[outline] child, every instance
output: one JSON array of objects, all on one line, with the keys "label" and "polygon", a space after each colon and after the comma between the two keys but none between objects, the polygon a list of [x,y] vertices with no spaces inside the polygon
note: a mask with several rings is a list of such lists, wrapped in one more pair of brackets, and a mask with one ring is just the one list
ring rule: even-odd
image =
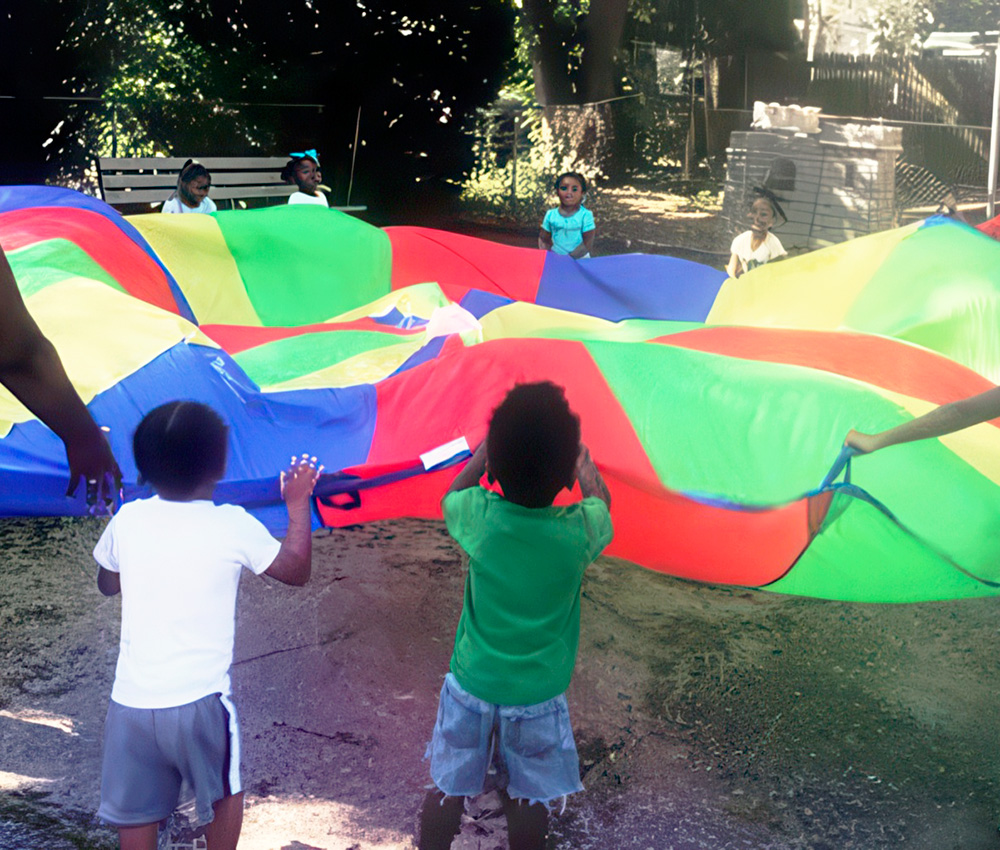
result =
[{"label": "child", "polygon": [[178,177],[177,188],[164,203],[162,207],[162,213],[214,213],[217,209],[215,204],[208,196],[211,186],[211,177],[207,168],[197,161],[189,159],[182,168]]},{"label": "child", "polygon": [[[610,496],[580,437],[580,424],[559,386],[546,382],[516,386],[493,413],[487,437],[443,497],[443,512],[449,532],[469,555],[463,606],[450,665],[442,690],[433,738],[428,748],[434,784],[421,810],[420,850],[446,850],[459,830],[464,798],[486,791],[487,773],[494,759],[501,778],[498,784],[507,820],[511,847],[526,850],[544,848],[550,801],[583,789],[565,694],[575,663],[579,638],[581,581],[585,569],[611,540]],[[584,499],[567,507],[553,507],[555,495],[578,479]],[[478,486],[484,471],[503,488],[503,496]]]},{"label": "child", "polygon": [[326,196],[319,189],[321,181],[321,174],[318,160],[308,152],[303,154],[292,154],[290,159],[281,172],[281,179],[288,184],[294,182],[299,190],[289,195],[288,204],[312,204],[325,207],[329,206]]},{"label": "child", "polygon": [[738,235],[732,242],[730,259],[725,271],[733,278],[738,278],[744,273],[769,261],[787,255],[779,239],[770,232],[775,225],[778,217],[784,222],[787,218],[774,195],[767,190],[758,189],[750,210],[751,229]]},{"label": "child", "polygon": [[176,401],[156,408],[139,423],[132,442],[140,479],[152,485],[155,496],[125,504],[107,526],[95,549],[99,588],[107,597],[122,591],[121,647],[106,721],[99,816],[119,829],[121,850],[156,850],[158,822],[168,817],[178,804],[182,781],[192,789],[199,822],[208,824],[205,834],[209,850],[235,850],[242,824],[243,798],[239,769],[239,734],[235,710],[229,698],[238,581],[244,567],[291,585],[304,585],[311,573],[311,530],[310,495],[321,470],[305,455],[280,476],[289,519],[287,537],[279,544],[256,519],[237,506],[212,504],[211,496],[225,472],[228,434],[225,424],[211,408],[197,402]]},{"label": "child", "polygon": [[539,249],[549,250],[578,259],[589,258],[596,231],[593,214],[586,208],[582,206],[587,190],[586,180],[580,173],[568,172],[559,176],[553,185],[561,203],[558,208],[549,210],[546,214],[541,225],[538,242]]}]

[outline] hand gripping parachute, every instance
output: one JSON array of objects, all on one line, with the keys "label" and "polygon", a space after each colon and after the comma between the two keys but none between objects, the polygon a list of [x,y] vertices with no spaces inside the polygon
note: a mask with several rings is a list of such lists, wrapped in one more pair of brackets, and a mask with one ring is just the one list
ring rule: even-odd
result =
[{"label": "hand gripping parachute", "polygon": [[[1000,589],[1000,434],[996,422],[852,460],[849,482],[835,464],[848,428],[882,430],[943,403],[983,391],[1000,378],[1000,244],[964,225],[941,220],[868,236],[755,270],[737,281],[696,263],[658,256],[626,255],[582,261],[424,228],[376,228],[334,211],[299,205],[191,216],[121,216],[98,201],[63,189],[24,187],[0,189],[0,237],[30,310],[58,350],[76,387],[110,437],[124,473],[126,497],[140,495],[130,451],[131,434],[144,413],[169,399],[190,398],[211,404],[231,424],[230,462],[216,498],[244,504],[280,534],[284,516],[275,479],[292,454],[311,451],[332,471],[318,486],[315,523],[336,526],[398,516],[440,517],[439,501],[463,456],[484,437],[491,411],[515,382],[549,379],[563,386],[612,493],[616,534],[608,553],[681,577],[827,598],[895,602],[993,595]],[[0,514],[81,514],[86,507],[63,497],[67,472],[61,442],[5,392],[0,390]]]}]

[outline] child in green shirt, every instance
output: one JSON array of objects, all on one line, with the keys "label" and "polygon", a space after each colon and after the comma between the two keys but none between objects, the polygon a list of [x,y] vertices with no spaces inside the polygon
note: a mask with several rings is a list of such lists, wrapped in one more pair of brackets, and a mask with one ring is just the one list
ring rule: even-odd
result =
[{"label": "child in green shirt", "polygon": [[[583,572],[611,540],[610,495],[580,436],[580,424],[559,386],[545,382],[515,386],[492,415],[487,438],[452,484],[442,503],[448,530],[469,556],[469,568],[450,670],[442,688],[437,719],[428,752],[435,788],[427,797],[421,815],[420,850],[446,850],[459,830],[465,798],[487,791],[487,774],[495,763],[512,849],[543,850],[546,838],[549,802],[581,789],[578,760],[565,695],[576,660],[580,623],[580,590]],[[562,508],[552,505],[557,493],[579,481],[584,500]],[[478,486],[484,473],[501,485],[503,496]]]}]

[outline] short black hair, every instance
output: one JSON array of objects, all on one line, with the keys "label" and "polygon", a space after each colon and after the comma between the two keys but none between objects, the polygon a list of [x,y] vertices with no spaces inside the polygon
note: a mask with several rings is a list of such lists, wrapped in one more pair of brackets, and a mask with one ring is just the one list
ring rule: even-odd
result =
[{"label": "short black hair", "polygon": [[771,191],[765,187],[753,187],[747,203],[751,206],[758,200],[765,200],[771,207],[776,218],[780,217],[783,223],[788,221],[787,217],[781,205],[777,196]]},{"label": "short black hair", "polygon": [[577,172],[564,172],[557,177],[553,185],[554,190],[558,191],[559,186],[563,179],[567,177],[571,177],[575,179],[580,183],[582,190],[585,194],[588,190],[587,182],[583,175]]},{"label": "short black hair", "polygon": [[207,405],[191,401],[174,401],[155,408],[142,419],[133,435],[133,451],[141,482],[150,484],[157,490],[163,489],[182,495],[189,495],[207,480],[222,476],[225,472],[227,456],[228,428],[219,415]]},{"label": "short black hair", "polygon": [[493,412],[487,438],[487,454],[490,473],[500,484],[507,499],[528,508],[549,506],[560,490],[571,484],[580,449],[580,418],[571,410],[562,387],[550,381],[516,385]]}]

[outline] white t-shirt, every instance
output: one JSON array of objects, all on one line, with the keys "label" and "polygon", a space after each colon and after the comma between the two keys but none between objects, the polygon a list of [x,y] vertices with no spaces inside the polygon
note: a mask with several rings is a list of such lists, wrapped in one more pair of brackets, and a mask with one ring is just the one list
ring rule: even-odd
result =
[{"label": "white t-shirt", "polygon": [[289,195],[288,204],[313,204],[329,208],[328,201],[325,194],[320,190],[316,195],[311,195],[298,191]]},{"label": "white t-shirt", "polygon": [[732,242],[731,253],[738,257],[743,274],[756,267],[776,258],[787,255],[779,239],[772,233],[768,231],[763,242],[755,251],[751,250],[751,243],[753,232],[748,230],[738,235]]},{"label": "white t-shirt", "polygon": [[94,549],[94,557],[103,568],[120,574],[122,605],[120,649],[111,699],[122,705],[139,708],[163,708],[187,704],[213,693],[229,694],[238,583],[244,566],[257,574],[264,572],[276,557],[281,546],[259,521],[238,506],[203,501],[173,502],[154,497],[125,504],[111,520]]},{"label": "white t-shirt", "polygon": [[184,204],[178,196],[174,195],[166,200],[162,206],[161,212],[166,213],[212,213],[217,211],[217,207],[210,197],[206,196],[197,208],[191,208]]}]

